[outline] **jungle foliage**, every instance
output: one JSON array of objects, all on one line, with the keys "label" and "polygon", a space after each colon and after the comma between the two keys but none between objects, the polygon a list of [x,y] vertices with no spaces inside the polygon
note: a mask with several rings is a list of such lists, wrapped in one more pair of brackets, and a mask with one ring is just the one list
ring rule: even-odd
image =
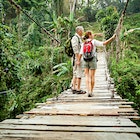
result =
[{"label": "jungle foliage", "polygon": [[[0,0],[0,59],[0,121],[7,118],[14,118],[16,115],[21,113],[34,107],[36,102],[45,102],[47,98],[56,96],[64,90],[68,88],[70,84],[72,76],[72,66],[70,58],[68,58],[64,51],[64,46],[65,42],[74,32],[74,28],[78,25],[83,25],[87,29],[92,29],[94,33],[99,30],[104,32],[105,38],[109,38],[113,33],[116,26],[122,10],[125,4],[115,0],[112,2],[105,0],[102,4],[100,0],[94,0],[87,4],[85,4],[83,0],[82,3],[76,3],[75,9],[70,11],[67,7],[68,0],[46,0],[48,1],[40,0],[39,2],[36,0],[15,0],[15,2],[21,6],[23,10],[49,32],[55,38],[56,38],[62,42],[59,44],[51,38],[22,12],[18,9],[10,4],[8,0]],[[140,54],[139,50],[140,42],[139,44],[140,30],[139,31],[140,24],[140,9],[133,7],[135,2],[139,3],[139,0],[131,1],[127,10],[127,15],[124,21],[124,26],[121,35],[121,56],[119,62],[116,64],[115,53],[115,47],[112,48],[108,45],[108,52],[112,51],[109,56],[109,66],[111,74],[114,79],[117,90],[120,95],[135,102],[135,106],[139,111],[140,104],[139,100],[140,100],[140,60],[139,62]],[[107,7],[111,4],[111,7]]]},{"label": "jungle foliage", "polygon": [[114,55],[112,52],[112,55],[109,62],[110,62],[109,65],[112,76],[114,78],[117,90],[118,93],[124,98],[126,98],[130,100],[131,101],[135,102],[135,105],[134,105],[139,112],[140,112],[140,49],[139,51],[140,45],[139,39],[140,37],[140,14],[133,14],[135,15],[127,16],[124,21],[124,25],[123,29],[121,33],[121,46],[120,59],[118,63],[117,64],[114,58],[115,53]]}]

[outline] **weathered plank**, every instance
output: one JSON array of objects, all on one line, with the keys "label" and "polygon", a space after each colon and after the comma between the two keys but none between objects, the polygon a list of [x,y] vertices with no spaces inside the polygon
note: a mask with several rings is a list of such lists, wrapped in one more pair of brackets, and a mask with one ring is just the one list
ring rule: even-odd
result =
[{"label": "weathered plank", "polygon": [[38,131],[20,130],[9,130],[11,131],[6,130],[1,133],[6,133],[4,134],[6,135],[1,137],[2,140],[9,140],[6,136],[12,138],[14,138],[14,140],[18,140],[15,138],[24,138],[21,140],[86,140],[84,139],[89,140],[139,140],[139,138],[136,134],[122,133],[115,133],[107,132],[109,133],[103,132],[58,132],[54,132]]},{"label": "weathered plank", "polygon": [[[78,96],[76,95],[75,97],[69,98],[71,97],[67,98],[59,98],[61,97],[57,98],[51,98],[46,100],[49,101],[57,101],[55,100],[63,101],[67,101],[71,100],[75,101],[73,100],[80,101],[84,101],[82,100],[86,101],[99,102],[122,102],[127,100],[125,99],[121,99],[117,98],[119,99],[116,99],[112,98],[114,99],[109,98],[105,97],[107,98],[95,98],[94,96],[89,98],[89,97],[86,96],[83,98],[82,99],[79,94]],[[135,104],[132,102],[127,102],[124,104]],[[78,97],[79,95],[79,98],[76,97]]]},{"label": "weathered plank", "polygon": [[[93,105],[102,105],[102,106],[118,106],[118,108],[132,108],[131,104],[133,104],[133,102],[92,102]],[[50,104],[53,104],[54,103],[53,101],[48,101],[46,103],[38,103],[38,104],[36,104],[36,105],[41,107],[44,106],[48,104],[50,105]],[[58,103],[62,103],[61,101],[58,101]],[[85,102],[89,102],[89,100],[86,101],[85,99]],[[55,103],[57,103],[57,101]],[[63,102],[64,104],[65,102]],[[127,106],[127,107],[126,106]],[[129,107],[128,107],[129,106]]]},{"label": "weathered plank", "polygon": [[[31,130],[40,131],[53,131],[70,132],[107,132],[124,133],[131,133],[140,134],[140,128],[136,127],[116,127],[118,126],[110,127],[85,127],[73,126],[75,127],[71,126],[52,126],[38,125],[40,124],[36,125],[19,125],[7,124],[9,125],[5,124],[1,124],[3,125],[0,125],[0,129],[1,129],[11,132],[9,131],[12,130],[26,130],[33,131]],[[1,130],[0,130],[1,134],[3,131],[1,133]]]},{"label": "weathered plank", "polygon": [[[66,101],[68,96],[69,98],[67,99],[78,99],[76,100],[80,99],[78,100],[84,100],[88,99],[88,100],[92,100],[93,102],[98,100],[99,101],[103,101],[101,100],[106,101],[104,100],[109,101],[114,101],[112,100],[111,100],[111,96],[112,94],[108,95],[105,96],[103,95],[104,96],[98,95],[94,95],[94,97],[92,97],[89,99],[89,97],[85,96],[87,97],[83,96],[77,96],[73,95],[69,96],[70,95],[58,96],[59,101],[60,100],[65,100],[66,98]],[[113,100],[116,101],[114,100],[120,101],[117,99],[120,99],[120,97],[116,97],[112,99],[115,99]],[[122,99],[121,101],[123,101]],[[83,97],[84,97],[84,98],[83,99]]]},{"label": "weathered plank", "polygon": [[59,115],[61,116],[56,115],[58,116],[34,116],[33,118],[25,119],[8,119],[0,123],[0,126],[4,124],[19,124],[23,125],[23,124],[27,125],[32,124],[44,125],[55,126],[55,125],[60,126],[93,126],[107,127],[111,126],[115,127],[119,126],[120,127],[136,127],[136,124],[131,121],[128,119],[116,117],[104,117],[82,116],[65,116]]},{"label": "weathered plank", "polygon": [[46,104],[51,104],[55,102],[55,103],[59,103],[72,102],[92,102],[94,104],[101,104],[108,105],[106,104],[115,105],[131,105],[135,103],[133,102],[126,102],[122,100],[123,101],[118,101],[117,103],[117,101],[103,100],[92,100],[89,98],[84,100],[82,99],[68,99],[70,98],[65,99],[61,100],[63,99],[59,100],[61,99],[51,98],[47,100]]},{"label": "weathered plank", "polygon": [[[86,116],[90,115],[103,116],[118,116],[121,112],[121,114],[124,113],[126,114],[124,115],[128,115],[131,113],[131,117],[133,112],[135,116],[136,115],[139,115],[132,109],[115,109],[115,107],[113,108],[114,107],[110,107],[112,108],[106,107],[106,110],[104,106],[104,110],[102,107],[98,107],[98,109],[94,108],[96,109],[89,108],[85,109],[82,108],[78,109],[80,108],[73,109],[72,107],[68,107],[65,105],[63,106],[59,106],[52,108],[50,108],[46,106],[43,107],[38,109],[38,108],[30,110],[30,111],[25,112],[25,114],[36,114],[47,115],[51,114],[55,115],[53,114],[58,115],[88,115]],[[131,112],[128,114],[127,113],[127,112]]]}]

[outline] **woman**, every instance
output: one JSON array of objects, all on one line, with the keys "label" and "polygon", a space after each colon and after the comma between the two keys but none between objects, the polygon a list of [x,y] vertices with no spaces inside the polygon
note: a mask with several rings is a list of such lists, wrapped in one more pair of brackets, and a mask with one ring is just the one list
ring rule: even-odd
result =
[{"label": "woman", "polygon": [[[86,44],[86,42],[91,42],[92,46],[93,44],[92,54],[94,54],[94,58],[93,56],[92,60],[86,61],[86,59],[83,63],[83,67],[85,70],[86,83],[88,95],[88,97],[92,97],[93,96],[92,92],[93,94],[93,90],[95,82],[95,72],[97,68],[97,60],[96,47],[99,46],[103,46],[109,44],[115,37],[115,35],[114,35],[109,39],[103,42],[93,39],[94,36],[93,35],[91,31],[87,31],[85,34],[84,39]],[[84,55],[84,43],[82,43],[82,44],[79,55],[77,62],[77,65],[79,65],[81,60],[82,55]]]}]

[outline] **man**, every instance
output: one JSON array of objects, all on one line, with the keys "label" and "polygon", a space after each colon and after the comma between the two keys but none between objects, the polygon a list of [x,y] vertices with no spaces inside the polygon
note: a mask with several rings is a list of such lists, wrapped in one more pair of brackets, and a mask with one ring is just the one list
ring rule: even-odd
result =
[{"label": "man", "polygon": [[76,65],[76,62],[78,59],[79,54],[82,42],[82,37],[84,32],[84,28],[81,26],[77,26],[76,28],[76,32],[74,36],[73,36],[71,41],[73,50],[74,51],[74,55],[72,59],[73,59],[73,64],[74,62],[73,67],[73,73],[72,86],[72,90],[73,94],[77,93],[78,94],[85,94],[86,92],[81,90],[80,87],[81,83],[82,71],[81,65]]}]

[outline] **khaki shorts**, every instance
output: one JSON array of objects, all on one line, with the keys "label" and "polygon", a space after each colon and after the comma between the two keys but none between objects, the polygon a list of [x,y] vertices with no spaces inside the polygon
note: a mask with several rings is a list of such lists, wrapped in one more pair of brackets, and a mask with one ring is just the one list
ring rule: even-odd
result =
[{"label": "khaki shorts", "polygon": [[[81,67],[83,62],[82,61],[80,65],[78,65],[74,64],[73,69],[73,76],[77,78],[81,78],[83,74],[83,70],[82,67]],[[75,61],[75,63],[76,63],[76,62]]]},{"label": "khaki shorts", "polygon": [[77,65],[73,66],[73,76],[79,78],[83,77],[82,76],[82,69],[80,65]]},{"label": "khaki shorts", "polygon": [[88,62],[84,61],[83,62],[83,66],[81,67],[85,68],[92,69],[97,69],[97,58],[95,57],[94,56],[93,60]]}]

